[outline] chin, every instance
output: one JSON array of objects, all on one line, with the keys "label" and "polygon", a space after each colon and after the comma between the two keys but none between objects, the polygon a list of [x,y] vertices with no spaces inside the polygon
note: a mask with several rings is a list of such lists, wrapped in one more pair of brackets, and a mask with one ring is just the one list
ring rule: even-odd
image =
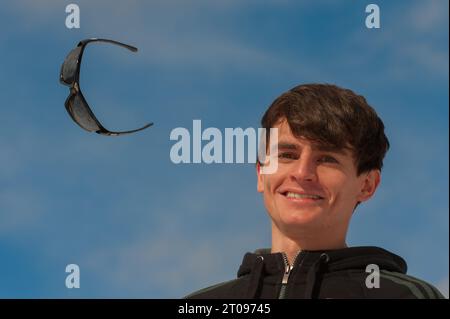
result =
[{"label": "chin", "polygon": [[293,210],[285,211],[278,216],[282,220],[283,224],[290,225],[305,226],[309,226],[317,223],[320,218],[321,212],[316,210],[308,209],[310,210],[299,210],[291,211]]}]

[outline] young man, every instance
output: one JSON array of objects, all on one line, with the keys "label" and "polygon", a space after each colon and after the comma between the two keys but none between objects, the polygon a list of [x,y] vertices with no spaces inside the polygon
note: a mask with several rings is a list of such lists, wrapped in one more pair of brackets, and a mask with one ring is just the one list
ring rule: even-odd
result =
[{"label": "young man", "polygon": [[333,85],[310,84],[298,86],[283,94],[274,101],[262,118],[262,127],[267,128],[278,128],[278,154],[270,154],[272,147],[266,148],[269,160],[278,160],[277,171],[272,174],[261,174],[261,164],[257,163],[257,190],[263,194],[265,205],[272,222],[272,248],[245,254],[237,279],[216,285],[191,294],[186,298],[440,298],[444,298],[437,289],[429,284],[406,274],[407,265],[402,258],[381,248],[373,247],[346,247],[346,235],[350,220],[357,206],[373,196],[379,184],[384,157],[389,147],[383,123],[364,98],[348,90]]}]

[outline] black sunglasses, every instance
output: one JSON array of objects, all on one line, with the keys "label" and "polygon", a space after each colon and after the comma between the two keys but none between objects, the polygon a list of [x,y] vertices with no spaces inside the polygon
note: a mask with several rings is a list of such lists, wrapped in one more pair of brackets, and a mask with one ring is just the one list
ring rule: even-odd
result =
[{"label": "black sunglasses", "polygon": [[132,46],[112,40],[92,38],[80,41],[76,48],[69,53],[62,64],[60,74],[60,81],[62,84],[70,87],[70,93],[65,102],[65,108],[71,117],[79,126],[88,131],[92,132],[94,131],[99,134],[111,136],[116,136],[136,132],[144,129],[154,124],[150,123],[138,129],[127,131],[113,132],[106,129],[102,126],[93,113],[89,106],[80,89],[79,83],[80,67],[84,50],[87,44],[91,42],[106,42],[121,46],[135,53],[138,49]]}]

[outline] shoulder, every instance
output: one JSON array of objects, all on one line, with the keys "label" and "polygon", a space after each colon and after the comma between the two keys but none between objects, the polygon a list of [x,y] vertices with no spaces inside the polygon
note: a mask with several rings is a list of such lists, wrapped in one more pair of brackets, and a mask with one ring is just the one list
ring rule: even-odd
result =
[{"label": "shoulder", "polygon": [[[385,270],[380,270],[380,292],[386,294],[386,298],[401,298],[424,299],[443,299],[445,298],[436,287],[425,281],[415,277],[397,272]],[[383,289],[383,285],[388,289]],[[392,294],[392,296],[388,295]]]},{"label": "shoulder", "polygon": [[436,287],[427,282],[412,276],[399,272],[381,269],[378,275],[371,275],[361,270],[347,270],[326,274],[324,280],[323,290],[321,294],[321,298],[329,298],[384,299],[441,299],[445,298]]}]

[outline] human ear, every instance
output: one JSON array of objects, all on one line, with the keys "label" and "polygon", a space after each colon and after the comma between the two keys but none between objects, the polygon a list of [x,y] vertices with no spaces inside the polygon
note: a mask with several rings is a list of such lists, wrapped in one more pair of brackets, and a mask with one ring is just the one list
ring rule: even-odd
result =
[{"label": "human ear", "polygon": [[366,201],[371,198],[374,194],[381,180],[381,174],[380,170],[376,169],[369,171],[365,176],[362,182],[362,184],[358,198],[357,197],[358,202],[362,202]]},{"label": "human ear", "polygon": [[264,192],[264,179],[263,175],[265,174],[261,174],[261,165],[259,161],[258,161],[256,165],[257,181],[257,191],[260,192]]}]

